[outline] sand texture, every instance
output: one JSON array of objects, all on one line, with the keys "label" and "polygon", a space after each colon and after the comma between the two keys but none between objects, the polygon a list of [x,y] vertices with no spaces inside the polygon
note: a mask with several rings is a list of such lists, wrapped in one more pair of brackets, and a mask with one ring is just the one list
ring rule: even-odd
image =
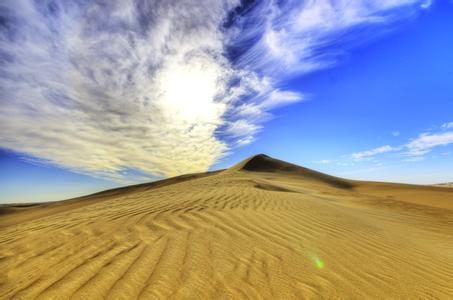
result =
[{"label": "sand texture", "polygon": [[235,299],[370,299],[453,299],[453,189],[434,187],[343,180],[267,157],[259,154],[224,171],[179,177],[155,183],[123,188],[67,201],[23,207],[2,207],[0,217],[0,299],[6,299]]}]

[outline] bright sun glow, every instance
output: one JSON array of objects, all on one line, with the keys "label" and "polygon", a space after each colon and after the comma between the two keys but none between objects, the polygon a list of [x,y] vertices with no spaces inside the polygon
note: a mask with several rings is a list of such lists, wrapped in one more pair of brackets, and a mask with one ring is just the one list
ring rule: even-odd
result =
[{"label": "bright sun glow", "polygon": [[218,75],[214,68],[208,68],[200,66],[187,65],[182,67],[168,68],[166,72],[161,79],[162,83],[163,95],[162,99],[163,103],[168,109],[169,113],[176,113],[183,120],[189,122],[212,120],[218,118],[222,115],[224,106],[220,103],[213,101],[219,91],[217,87]]}]

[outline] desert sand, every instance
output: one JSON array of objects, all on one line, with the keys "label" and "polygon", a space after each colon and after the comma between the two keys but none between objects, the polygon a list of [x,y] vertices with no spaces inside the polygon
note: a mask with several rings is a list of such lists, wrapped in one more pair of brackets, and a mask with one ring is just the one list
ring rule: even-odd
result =
[{"label": "desert sand", "polygon": [[72,200],[28,206],[8,206],[0,210],[0,298],[5,299],[152,299],[156,298],[193,299],[305,299],[319,298],[364,299],[453,299],[453,189],[439,187],[355,181],[337,178],[258,154],[226,170],[216,172],[183,176],[157,182],[108,191]]}]

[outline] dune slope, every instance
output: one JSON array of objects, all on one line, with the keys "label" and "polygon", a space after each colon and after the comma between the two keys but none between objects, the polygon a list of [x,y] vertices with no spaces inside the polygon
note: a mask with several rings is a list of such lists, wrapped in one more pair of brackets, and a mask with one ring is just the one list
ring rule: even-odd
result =
[{"label": "dune slope", "polygon": [[0,218],[0,293],[1,299],[102,299],[166,298],[183,299],[236,299],[240,298],[267,299],[333,298],[354,299],[374,298],[397,299],[448,299],[453,297],[453,215],[452,211],[453,189],[352,181],[333,177],[259,154],[225,171],[188,178],[145,188],[124,188],[84,199],[39,206],[40,213],[26,213],[38,208],[5,209]]}]

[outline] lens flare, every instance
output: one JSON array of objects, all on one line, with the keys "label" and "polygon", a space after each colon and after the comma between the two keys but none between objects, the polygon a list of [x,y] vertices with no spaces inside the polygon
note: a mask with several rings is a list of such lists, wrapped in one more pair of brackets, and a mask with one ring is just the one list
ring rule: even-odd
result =
[{"label": "lens flare", "polygon": [[325,264],[323,260],[321,259],[316,255],[313,254],[311,255],[310,256],[314,263],[317,269],[323,269]]},{"label": "lens flare", "polygon": [[318,257],[314,257],[314,261],[316,266],[318,269],[322,269],[324,266],[324,262]]}]

